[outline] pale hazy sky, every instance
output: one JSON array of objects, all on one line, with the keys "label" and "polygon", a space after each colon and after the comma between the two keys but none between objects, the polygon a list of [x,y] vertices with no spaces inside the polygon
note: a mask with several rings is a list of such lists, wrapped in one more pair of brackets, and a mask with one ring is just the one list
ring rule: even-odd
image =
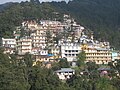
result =
[{"label": "pale hazy sky", "polygon": [[[26,1],[30,1],[28,0],[0,0],[0,4],[2,4],[8,2],[17,2]],[[68,0],[40,0],[41,2],[44,1],[70,1]]]}]

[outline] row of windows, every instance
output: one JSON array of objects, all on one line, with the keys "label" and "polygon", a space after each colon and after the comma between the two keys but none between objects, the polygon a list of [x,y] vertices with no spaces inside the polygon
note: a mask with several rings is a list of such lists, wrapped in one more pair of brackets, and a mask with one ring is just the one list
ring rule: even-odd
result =
[{"label": "row of windows", "polygon": [[70,48],[75,49],[79,49],[79,47],[71,46],[65,46],[62,48]]},{"label": "row of windows", "polygon": [[11,45],[7,44],[8,45],[4,45],[4,47],[15,47],[15,45]]},{"label": "row of windows", "polygon": [[68,73],[73,74],[75,72],[70,72],[72,71],[68,72],[59,72],[59,74],[63,73],[61,74],[65,73],[63,74],[70,74]]},{"label": "row of windows", "polygon": [[33,40],[33,42],[45,42],[45,40]]},{"label": "row of windows", "polygon": [[41,59],[40,57],[40,60],[49,60],[47,58]]},{"label": "row of windows", "polygon": [[86,53],[86,55],[111,55],[111,53]]},{"label": "row of windows", "polygon": [[35,37],[34,38],[34,39],[38,39],[42,38],[43,39],[47,37],[38,36],[40,37],[37,36]]},{"label": "row of windows", "polygon": [[16,42],[14,41],[2,41],[6,43],[12,42]]},{"label": "row of windows", "polygon": [[99,62],[97,63],[102,62],[109,62],[106,60],[93,60],[93,62]]},{"label": "row of windows", "polygon": [[78,52],[78,50],[65,50],[65,52]]},{"label": "row of windows", "polygon": [[94,59],[97,58],[95,59],[102,58],[100,59],[105,58],[112,58],[110,57],[86,57],[86,59],[91,59],[89,58],[93,59],[92,58]]},{"label": "row of windows", "polygon": [[65,56],[78,56],[78,54],[65,54]]}]

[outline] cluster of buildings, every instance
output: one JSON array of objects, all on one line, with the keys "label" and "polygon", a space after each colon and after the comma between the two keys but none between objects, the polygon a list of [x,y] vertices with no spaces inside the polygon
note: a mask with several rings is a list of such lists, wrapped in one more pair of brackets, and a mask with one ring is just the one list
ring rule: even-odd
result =
[{"label": "cluster of buildings", "polygon": [[[115,60],[116,59],[120,59],[120,55],[118,51],[115,51],[110,48],[110,46],[109,42],[103,42],[95,40],[92,32],[88,33],[86,33],[87,30],[82,26],[78,24],[68,15],[64,15],[64,21],[62,22],[58,21],[44,20],[37,21],[33,20],[29,21],[25,21],[21,24],[22,25],[15,28],[17,29],[13,32],[14,38],[2,38],[2,47],[4,47],[4,53],[13,54],[18,54],[19,57],[21,57],[25,55],[27,53],[29,53],[35,56],[34,65],[38,62],[43,62],[49,68],[51,67],[51,63],[49,62],[52,62],[60,60],[62,58],[66,58],[68,62],[73,63],[70,65],[75,66],[76,66],[77,56],[78,56],[80,52],[84,51],[86,56],[86,58],[85,62],[87,62],[91,61],[96,63],[97,64],[107,64],[110,62]],[[59,70],[55,71],[55,72],[61,80],[65,80],[70,78],[71,76],[75,74],[75,70],[70,68],[61,68],[61,70]]]},{"label": "cluster of buildings", "polygon": [[5,49],[5,53],[13,54],[17,53],[20,57],[21,56],[25,55],[25,53],[29,53],[34,55],[36,60],[34,61],[46,62],[53,61],[60,58],[67,58],[68,62],[73,62],[77,61],[76,57],[81,51],[85,51],[86,57],[86,61],[84,62],[87,62],[92,61],[97,63],[95,64],[109,64],[107,63],[116,60],[114,59],[119,59],[119,53],[115,51],[111,50],[109,43],[110,42],[102,42],[95,40],[94,40],[92,31],[89,35],[86,33],[86,29],[82,26],[78,24],[68,15],[64,15],[64,21],[62,22],[58,21],[44,20],[37,21],[33,20],[29,21],[24,21],[21,25],[21,26],[16,27],[16,30],[12,33],[14,34],[14,38],[10,39],[12,38],[6,39],[7,38],[2,38],[2,45]]}]

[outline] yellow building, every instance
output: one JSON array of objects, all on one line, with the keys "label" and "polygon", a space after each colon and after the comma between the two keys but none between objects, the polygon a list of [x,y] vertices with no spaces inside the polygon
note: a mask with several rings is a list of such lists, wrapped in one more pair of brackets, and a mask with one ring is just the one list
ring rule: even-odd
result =
[{"label": "yellow building", "polygon": [[96,62],[96,64],[109,64],[107,63],[112,61],[112,53],[109,49],[103,48],[87,48],[84,50],[86,54],[86,62],[93,61],[91,62]]}]

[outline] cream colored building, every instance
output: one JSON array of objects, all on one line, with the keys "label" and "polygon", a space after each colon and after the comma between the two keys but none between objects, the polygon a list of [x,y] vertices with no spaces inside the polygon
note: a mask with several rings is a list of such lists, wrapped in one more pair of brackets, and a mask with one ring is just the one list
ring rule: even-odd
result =
[{"label": "cream colored building", "polygon": [[60,47],[54,47],[51,49],[51,53],[55,55],[59,55],[60,53]]},{"label": "cream colored building", "polygon": [[23,25],[24,27],[26,25],[32,33],[31,32],[30,36],[32,40],[32,46],[35,47],[41,47],[39,48],[44,49],[46,46],[46,40],[47,42],[46,38],[47,39],[46,35],[47,37],[46,32],[50,31],[50,32],[52,36],[50,37],[56,37],[56,33],[58,33],[62,31],[63,29],[63,24],[62,26],[61,22],[57,21],[43,20],[42,20],[38,23],[37,23],[34,21],[28,22],[28,20],[25,24],[24,22]]},{"label": "cream colored building", "polygon": [[57,33],[62,31],[63,30],[63,26],[61,22],[57,21],[44,20],[41,20],[40,23],[41,25],[47,27],[47,30],[49,30],[53,33]]},{"label": "cream colored building", "polygon": [[40,26],[38,28],[40,29],[37,29],[30,35],[32,39],[32,43],[33,47],[38,47],[42,48],[40,49],[45,48],[46,44],[46,28],[42,26],[38,25]]},{"label": "cream colored building", "polygon": [[109,64],[107,63],[112,61],[112,53],[109,49],[103,48],[87,48],[84,50],[86,54],[86,62],[93,61],[91,62],[96,62],[96,64]]},{"label": "cream colored building", "polygon": [[19,55],[24,55],[24,54],[29,52],[30,53],[31,53],[32,47],[32,39],[29,37],[24,37],[20,38],[17,42],[17,50]]}]

